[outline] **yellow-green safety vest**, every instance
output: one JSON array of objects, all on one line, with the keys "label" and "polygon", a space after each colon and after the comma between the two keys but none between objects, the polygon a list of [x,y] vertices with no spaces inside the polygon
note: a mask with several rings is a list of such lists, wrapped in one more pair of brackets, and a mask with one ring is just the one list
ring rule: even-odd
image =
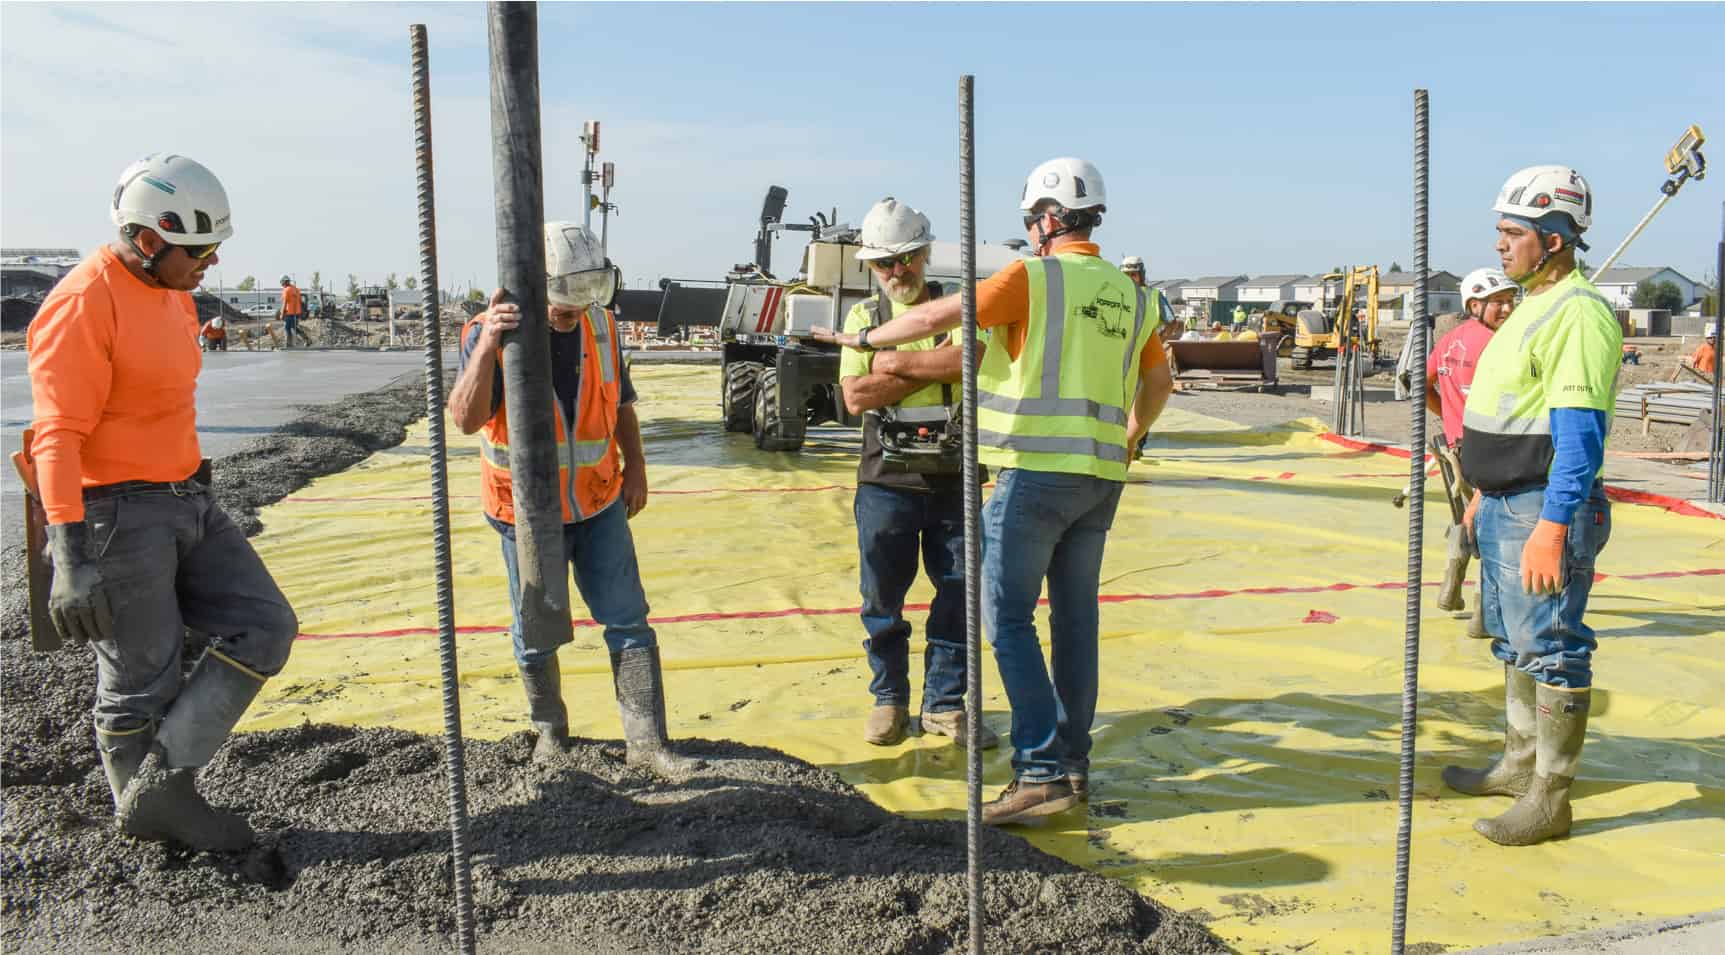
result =
[{"label": "yellow-green safety vest", "polygon": [[1127,471],[1126,427],[1139,380],[1139,356],[1159,323],[1158,299],[1098,256],[1065,253],[1024,261],[1029,283],[1029,317],[1022,352],[1014,361],[1003,347],[989,347],[977,373],[978,460],[995,467],[1082,474],[1123,482]]}]

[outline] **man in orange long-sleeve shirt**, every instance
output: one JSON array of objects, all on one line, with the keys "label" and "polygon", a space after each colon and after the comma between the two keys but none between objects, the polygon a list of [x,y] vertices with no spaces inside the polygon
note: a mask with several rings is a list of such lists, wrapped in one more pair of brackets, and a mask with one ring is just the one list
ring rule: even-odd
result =
[{"label": "man in orange long-sleeve shirt", "polygon": [[[226,191],[205,167],[183,156],[155,153],[127,167],[113,195],[111,214],[120,236],[71,271],[46,298],[28,333],[29,371],[36,414],[31,445],[54,569],[49,613],[66,639],[89,641],[97,656],[98,674],[94,709],[95,735],[124,832],[207,850],[235,850],[250,844],[254,834],[243,817],[211,807],[195,789],[196,771],[211,759],[268,677],[284,666],[297,628],[296,616],[254,550],[200,479],[201,453],[195,428],[195,386],[201,363],[196,312],[190,295],[232,231]],[[180,657],[187,627],[209,636],[212,643],[182,685]]]}]

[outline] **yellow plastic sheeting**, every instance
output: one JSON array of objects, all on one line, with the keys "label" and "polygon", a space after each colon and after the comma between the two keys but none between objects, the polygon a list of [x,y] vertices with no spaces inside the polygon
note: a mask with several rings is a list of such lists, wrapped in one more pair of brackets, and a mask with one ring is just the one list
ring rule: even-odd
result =
[{"label": "yellow plastic sheeting", "polygon": [[[1025,834],[1036,845],[1186,910],[1203,909],[1218,934],[1246,951],[1382,951],[1390,925],[1403,628],[1406,514],[1389,503],[1406,478],[1407,460],[1330,442],[1309,422],[1256,431],[1180,411],[1178,398],[1124,495],[1105,558],[1101,618],[1104,659],[1091,806]],[[1508,807],[1507,799],[1464,799],[1440,788],[1441,765],[1488,758],[1501,739],[1501,671],[1459,620],[1425,606],[1409,939],[1464,947],[1725,906],[1725,657],[1725,523],[1619,504],[1589,616],[1600,635],[1595,702],[1570,839],[1524,850],[1496,848],[1470,831],[1473,819]],[[962,752],[937,736],[879,749],[860,740],[867,695],[851,505],[857,433],[819,428],[801,454],[763,454],[747,436],[720,434],[715,367],[637,367],[652,490],[650,506],[631,523],[666,665],[672,733],[769,745],[835,769],[883,805],[910,815],[960,819],[964,800]],[[298,609],[306,636],[246,720],[247,730],[318,720],[441,730],[424,427],[405,442],[266,509],[258,548]],[[450,459],[464,716],[469,734],[494,738],[528,728],[506,633],[510,616],[497,537],[479,514],[476,441],[456,437]],[[574,733],[613,738],[619,733],[600,630],[584,624],[561,655]],[[1427,581],[1441,576],[1443,503],[1434,483],[1427,499]],[[1009,718],[992,659],[984,659],[987,720],[1004,734]],[[1011,776],[1005,748],[986,755],[989,795]],[[909,600],[925,605],[931,590],[920,580]]]}]

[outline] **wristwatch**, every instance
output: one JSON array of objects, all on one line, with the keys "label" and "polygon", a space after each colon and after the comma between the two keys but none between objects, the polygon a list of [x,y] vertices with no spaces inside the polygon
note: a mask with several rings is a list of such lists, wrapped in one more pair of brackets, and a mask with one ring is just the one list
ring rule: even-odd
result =
[{"label": "wristwatch", "polygon": [[868,341],[869,327],[864,327],[857,333],[857,338],[856,349],[863,351],[874,351],[875,349]]}]

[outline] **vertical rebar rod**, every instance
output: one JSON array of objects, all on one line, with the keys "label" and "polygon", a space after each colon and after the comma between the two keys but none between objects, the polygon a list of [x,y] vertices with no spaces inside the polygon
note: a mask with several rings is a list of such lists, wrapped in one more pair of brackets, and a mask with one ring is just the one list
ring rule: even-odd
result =
[{"label": "vertical rebar rod", "polygon": [[433,540],[439,632],[439,647],[444,723],[444,741],[458,950],[465,955],[473,955],[476,946],[468,833],[468,817],[455,628],[444,415],[443,374],[436,255],[434,176],[427,33],[424,24],[410,25],[421,290],[425,357],[425,386],[433,508]]},{"label": "vertical rebar rod", "polygon": [[493,163],[499,285],[521,309],[518,329],[504,334],[501,351],[519,582],[518,604],[523,643],[533,650],[552,650],[572,640],[568,572],[565,561],[554,400],[548,337],[537,25],[537,5],[529,2],[493,2],[488,5]]},{"label": "vertical rebar rod", "polygon": [[963,453],[966,631],[967,882],[970,953],[980,955],[983,951],[983,897],[981,845],[982,748],[979,741],[982,723],[981,646],[981,485],[977,457],[977,360],[976,269],[975,265],[973,75],[963,74],[959,86],[960,160],[960,228],[963,373]]},{"label": "vertical rebar rod", "polygon": [[1725,378],[1725,203],[1722,203],[1722,217],[1721,238],[1718,246],[1714,286],[1714,312],[1715,358],[1713,370],[1712,409],[1714,425],[1710,443],[1709,484],[1709,500],[1714,503],[1725,503],[1725,414],[1721,414],[1721,387]]},{"label": "vertical rebar rod", "polygon": [[1408,377],[1420,385],[1407,399],[1410,411],[1407,578],[1405,593],[1405,623],[1399,792],[1391,950],[1392,955],[1402,955],[1405,945],[1415,762],[1422,575],[1426,429],[1427,415],[1424,392],[1427,358],[1425,319],[1428,281],[1428,160],[1429,154],[1428,91],[1416,88],[1414,109],[1414,269],[1416,278],[1410,331],[1412,364]]}]

